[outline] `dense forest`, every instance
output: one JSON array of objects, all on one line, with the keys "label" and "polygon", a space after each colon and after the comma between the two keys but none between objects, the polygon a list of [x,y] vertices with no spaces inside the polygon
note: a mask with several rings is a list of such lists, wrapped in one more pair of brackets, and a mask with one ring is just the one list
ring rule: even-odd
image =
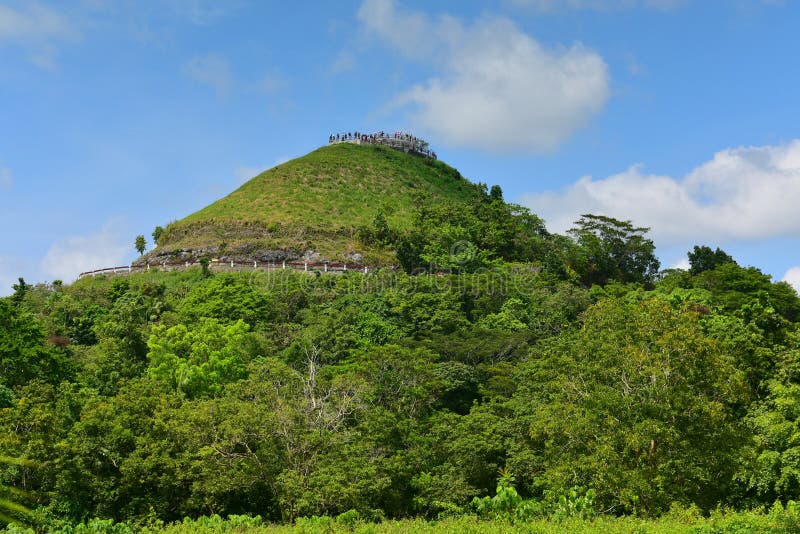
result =
[{"label": "dense forest", "polygon": [[432,520],[471,522],[517,524],[529,521],[641,520],[731,512],[800,517],[792,501],[800,497],[800,299],[792,287],[703,244],[689,252],[690,270],[661,270],[647,229],[608,217],[586,214],[567,235],[549,234],[543,221],[522,207],[504,203],[500,189],[477,186],[483,194],[468,206],[444,203],[415,209],[412,225],[395,229],[381,212],[357,234],[363,244],[396,253],[399,267],[370,273],[312,274],[285,271],[225,273],[195,269],[32,285],[21,279],[12,296],[0,300],[0,507],[3,519],[55,530],[88,521],[111,528],[112,520],[135,528],[219,516],[247,524],[340,521]]}]

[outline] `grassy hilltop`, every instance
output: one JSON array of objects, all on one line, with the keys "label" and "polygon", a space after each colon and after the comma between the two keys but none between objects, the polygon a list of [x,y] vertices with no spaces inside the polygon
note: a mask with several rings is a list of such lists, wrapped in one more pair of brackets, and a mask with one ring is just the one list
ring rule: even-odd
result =
[{"label": "grassy hilltop", "polygon": [[358,227],[369,226],[380,211],[393,228],[404,229],[409,225],[412,208],[421,202],[434,204],[443,201],[468,203],[480,197],[478,189],[455,169],[442,162],[407,154],[386,147],[339,144],[320,148],[304,156],[274,167],[255,177],[227,196],[179,221],[170,224],[153,254],[162,257],[188,250],[195,256],[201,251],[212,255],[275,258],[300,256],[311,250],[330,260],[351,258],[354,253],[363,253],[355,239]]}]

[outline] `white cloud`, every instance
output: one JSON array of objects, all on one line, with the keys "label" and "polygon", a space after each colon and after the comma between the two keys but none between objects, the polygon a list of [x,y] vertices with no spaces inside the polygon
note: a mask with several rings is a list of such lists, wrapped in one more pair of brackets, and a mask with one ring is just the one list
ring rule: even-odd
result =
[{"label": "white cloud", "polygon": [[789,268],[781,280],[789,283],[800,295],[800,266]]},{"label": "white cloud", "polygon": [[289,81],[282,75],[273,73],[264,75],[255,85],[256,91],[263,94],[273,94],[284,90],[289,87]]},{"label": "white cloud", "polygon": [[206,55],[193,58],[184,66],[184,70],[187,75],[199,83],[210,86],[215,89],[218,95],[222,96],[226,95],[233,85],[234,81],[228,61],[223,57],[217,54],[210,53]]},{"label": "white cloud", "polygon": [[368,31],[381,36],[393,47],[408,57],[423,57],[431,52],[431,46],[442,29],[436,27],[424,14],[416,12],[409,12],[403,13],[396,10],[393,0],[365,0],[359,9],[357,14],[358,18]]},{"label": "white cloud", "polygon": [[18,10],[8,5],[0,5],[0,44],[7,43],[19,46],[28,52],[30,60],[42,68],[54,68],[57,49],[53,43],[77,38],[81,35],[68,18],[55,10],[35,2],[25,2]]},{"label": "white cloud", "polygon": [[672,269],[679,269],[686,270],[690,269],[691,265],[688,259],[689,258],[683,258],[676,261],[670,265],[671,270]]},{"label": "white cloud", "polygon": [[332,76],[354,70],[357,65],[356,59],[352,52],[348,50],[341,50],[336,56],[327,70],[327,75]]},{"label": "white cloud", "polygon": [[6,5],[0,5],[0,40],[20,42],[53,38],[65,38],[74,37],[77,32],[65,17],[54,10],[34,2],[24,4],[24,9],[18,10]]},{"label": "white cloud", "polygon": [[755,240],[776,237],[800,237],[800,145],[800,139],[778,146],[744,147],[723,150],[682,178],[643,174],[640,166],[633,166],[624,172],[599,180],[587,175],[560,192],[533,193],[523,196],[522,202],[546,220],[551,231],[564,232],[581,213],[593,213],[631,220],[636,224],[651,227],[654,240],[663,245],[706,241],[719,242],[730,239]]},{"label": "white cloud", "polygon": [[103,268],[123,265],[126,259],[134,249],[132,237],[128,244],[115,223],[110,223],[98,232],[84,236],[70,236],[52,244],[42,262],[41,267],[44,274],[53,278],[69,281],[74,279],[82,272]]},{"label": "white cloud", "polygon": [[10,169],[4,167],[0,167],[0,189],[4,189],[7,190],[13,188],[13,180]]},{"label": "white cloud", "polygon": [[358,15],[366,30],[391,45],[408,59],[433,62],[440,74],[404,92],[397,99],[398,105],[411,107],[413,122],[448,144],[481,148],[496,152],[530,151],[541,152],[554,150],[603,108],[609,96],[609,77],[607,65],[597,53],[579,44],[567,48],[547,49],[522,31],[510,20],[498,18],[480,20],[468,27],[453,17],[443,16],[434,21],[419,13],[398,11],[392,0],[364,0]]},{"label": "white cloud", "polygon": [[175,14],[184,19],[198,26],[209,26],[230,13],[237,10],[241,7],[242,3],[238,1],[228,0],[224,2],[220,2],[216,0],[169,0]]}]

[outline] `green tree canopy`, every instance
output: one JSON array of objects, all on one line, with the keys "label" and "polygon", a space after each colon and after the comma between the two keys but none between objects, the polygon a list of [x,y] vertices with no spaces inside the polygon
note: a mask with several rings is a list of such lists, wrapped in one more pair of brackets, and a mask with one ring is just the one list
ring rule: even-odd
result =
[{"label": "green tree canopy", "polygon": [[147,243],[146,239],[143,235],[139,235],[135,238],[135,242],[134,244],[135,248],[140,255],[144,253],[146,249]]},{"label": "green tree canopy", "polygon": [[164,228],[161,226],[156,226],[152,233],[153,243],[157,246],[161,237],[164,235]]},{"label": "green tree canopy", "polygon": [[54,383],[69,375],[73,366],[64,350],[47,344],[43,327],[31,314],[13,305],[10,299],[0,299],[0,383],[10,387],[21,385],[35,378]]},{"label": "green tree canopy", "polygon": [[576,484],[596,488],[603,506],[656,513],[667,509],[672,502],[692,503],[708,509],[724,498],[733,481],[737,454],[744,441],[735,416],[735,407],[748,400],[744,377],[721,345],[704,333],[697,314],[688,306],[674,307],[662,298],[639,301],[604,299],[588,310],[581,331],[562,335],[545,345],[543,353],[526,365],[514,402],[518,410],[529,415],[533,456],[519,454],[511,464],[515,472],[527,472],[534,487],[564,490]]},{"label": "green tree canopy", "polygon": [[182,324],[169,328],[162,326],[155,327],[148,342],[150,366],[147,373],[150,377],[166,384],[174,390],[180,391],[190,397],[220,394],[225,383],[246,377],[246,363],[250,359],[248,338],[249,326],[241,320],[229,325],[224,324],[215,319],[206,318],[191,330]]},{"label": "green tree canopy", "polygon": [[578,246],[571,258],[572,268],[578,273],[583,284],[589,286],[594,284],[603,285],[613,280],[625,283],[652,283],[661,265],[655,254],[655,246],[652,240],[646,237],[649,228],[633,226],[630,221],[622,221],[602,215],[583,214],[568,233],[575,239]]},{"label": "green tree canopy", "polygon": [[694,275],[698,274],[702,272],[714,269],[719,266],[728,263],[735,263],[732,257],[719,248],[713,250],[707,246],[694,246],[693,250],[687,253],[690,264],[690,273]]}]

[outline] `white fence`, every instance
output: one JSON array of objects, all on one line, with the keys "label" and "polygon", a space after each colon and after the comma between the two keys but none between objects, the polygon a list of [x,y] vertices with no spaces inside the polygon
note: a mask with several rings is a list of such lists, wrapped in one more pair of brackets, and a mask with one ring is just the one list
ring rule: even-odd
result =
[{"label": "white fence", "polygon": [[[288,269],[307,272],[315,271],[322,272],[343,272],[354,271],[366,274],[371,270],[368,266],[357,264],[322,262],[303,262],[293,261],[271,262],[260,262],[256,260],[248,261],[213,261],[209,261],[209,269],[213,271],[277,270]],[[176,271],[201,266],[200,262],[187,262],[162,262],[157,264],[133,265],[111,267],[84,272],[79,274],[79,279],[91,276],[104,275],[124,275],[139,272],[146,272],[156,268],[162,271]]]},{"label": "white fence", "polygon": [[404,152],[417,154],[434,159],[438,159],[436,153],[430,149],[429,145],[426,141],[408,134],[402,133],[398,133],[391,135],[385,133],[373,134],[361,134],[357,132],[355,134],[351,133],[334,135],[329,136],[329,144],[349,143],[361,145],[364,144],[371,144],[387,146]]}]

